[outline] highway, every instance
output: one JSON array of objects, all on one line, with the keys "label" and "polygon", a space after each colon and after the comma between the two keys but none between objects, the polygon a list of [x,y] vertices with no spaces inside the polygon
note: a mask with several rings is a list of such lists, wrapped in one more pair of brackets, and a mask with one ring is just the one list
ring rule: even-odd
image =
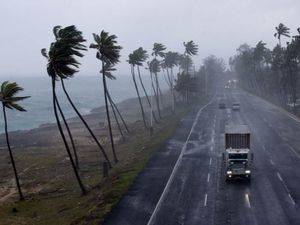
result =
[{"label": "highway", "polygon": [[[300,224],[300,212],[299,208],[300,192],[300,120],[290,114],[260,98],[238,89],[227,89],[221,88],[207,105],[199,107],[185,117],[174,134],[151,158],[145,169],[138,177],[129,191],[106,219],[104,224],[115,225],[200,225],[224,225],[228,224],[239,225],[295,225]],[[254,163],[251,182],[238,181],[227,183],[224,178],[225,173],[222,158],[222,151],[224,151],[224,128],[227,123],[242,124],[247,124],[251,131],[251,149],[254,154]],[[232,102],[238,102],[242,105],[240,111],[231,111]],[[221,98],[226,100],[227,109],[219,109],[218,104]]]}]

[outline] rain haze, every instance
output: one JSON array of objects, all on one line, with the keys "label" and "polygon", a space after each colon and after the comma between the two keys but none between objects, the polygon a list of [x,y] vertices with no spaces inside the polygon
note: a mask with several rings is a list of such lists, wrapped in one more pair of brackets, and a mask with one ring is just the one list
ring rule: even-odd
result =
[{"label": "rain haze", "polygon": [[300,12],[300,0],[70,0],[0,0],[0,189],[0,225],[89,225],[93,224],[106,225],[300,225]]},{"label": "rain haze", "polygon": [[[229,56],[233,55],[238,45],[245,42],[253,45],[262,39],[272,47],[277,41],[273,36],[275,26],[280,22],[288,25],[293,32],[297,27],[296,21],[300,20],[299,10],[300,6],[300,1],[294,0],[195,0],[174,1],[170,0],[155,0],[151,1],[139,0],[118,0],[108,1],[90,0],[86,1],[80,0],[29,0],[25,1],[15,0],[6,1],[2,0],[0,6],[0,19],[2,29],[0,39],[1,56],[0,76],[12,75],[17,76],[41,76],[45,74],[44,68],[45,62],[40,53],[40,49],[48,46],[50,41],[53,41],[52,28],[56,25],[66,26],[74,24],[81,30],[87,40],[87,44],[91,43],[92,33],[98,33],[103,29],[118,36],[119,43],[123,48],[121,62],[118,73],[124,74],[129,70],[126,62],[129,52],[141,46],[150,51],[154,42],[160,42],[165,44],[168,50],[183,52],[182,41],[194,40],[199,46],[199,55],[195,61],[196,66],[200,64],[203,57],[214,54],[227,60]],[[99,70],[98,64],[94,57],[94,51],[88,51],[82,61],[81,71],[78,75],[92,75]]]}]

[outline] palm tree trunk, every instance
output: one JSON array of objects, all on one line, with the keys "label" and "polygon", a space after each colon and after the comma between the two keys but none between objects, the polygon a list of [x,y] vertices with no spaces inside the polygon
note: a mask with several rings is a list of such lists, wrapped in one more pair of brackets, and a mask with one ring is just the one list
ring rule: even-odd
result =
[{"label": "palm tree trunk", "polygon": [[159,97],[160,93],[159,90],[159,86],[158,82],[157,73],[153,74],[155,75],[154,78],[155,76],[156,89],[155,94],[156,92],[156,98],[158,111],[159,113],[159,117],[162,118],[161,116],[160,101]]},{"label": "palm tree trunk", "polygon": [[160,87],[158,77],[156,73],[156,78],[157,92],[159,95],[161,99],[160,102],[162,107],[164,107],[163,100],[163,95]]},{"label": "palm tree trunk", "polygon": [[130,132],[129,128],[128,128],[126,123],[123,117],[115,103],[111,97],[109,92],[107,92],[107,95],[110,102],[112,106],[113,106],[121,120],[127,132],[130,133]]},{"label": "palm tree trunk", "polygon": [[104,149],[98,140],[93,132],[76,107],[69,95],[65,87],[63,79],[61,79],[61,82],[63,90],[69,102],[76,113],[89,132],[92,137],[101,151],[105,159],[108,163],[110,168],[112,167],[111,164],[111,163]]},{"label": "palm tree trunk", "polygon": [[124,140],[125,140],[123,132],[119,122],[119,120],[116,114],[116,112],[111,100],[109,93],[107,91],[108,98],[113,114],[118,127],[118,129],[123,139]]},{"label": "palm tree trunk", "polygon": [[58,99],[56,99],[56,103],[60,114],[63,120],[65,126],[67,130],[67,132],[69,136],[73,150],[75,159],[75,162],[76,168],[80,169],[79,168],[79,162],[77,153],[77,149],[76,149],[74,141],[73,136],[70,129],[65,117],[58,101]]},{"label": "palm tree trunk", "polygon": [[108,122],[109,132],[111,144],[114,160],[115,163],[119,162],[118,161],[117,155],[116,155],[114,143],[112,131],[110,116],[108,105],[107,89],[106,78],[104,68],[104,62],[102,61],[102,76],[104,91],[105,103],[107,119]]},{"label": "palm tree trunk", "polygon": [[[168,68],[166,69],[167,73],[167,77],[170,90],[172,98],[172,112],[175,113],[174,99],[173,88],[173,82],[170,76],[170,72],[169,72]],[[172,67],[171,69],[171,76],[172,74]]]},{"label": "palm tree trunk", "polygon": [[57,99],[55,89],[55,78],[52,78],[52,90],[53,104],[54,112],[55,116],[59,131],[66,149],[68,155],[70,159],[70,160],[74,173],[83,195],[86,194],[86,191],[84,186],[81,180],[77,169],[75,164],[69,147],[60,122],[57,110]]},{"label": "palm tree trunk", "polygon": [[172,87],[171,88],[173,99],[173,111],[175,114],[175,109],[176,99],[174,91],[174,81],[173,68],[171,68],[171,81]]},{"label": "palm tree trunk", "polygon": [[13,169],[16,183],[19,195],[19,199],[22,200],[24,200],[24,197],[21,188],[17,171],[14,159],[10,145],[8,133],[7,122],[6,112],[4,104],[2,102],[3,111],[5,126],[5,133],[7,145],[10,157],[11,162]]},{"label": "palm tree trunk", "polygon": [[144,125],[144,126],[147,130],[147,124],[145,118],[145,114],[143,106],[139,92],[138,87],[136,81],[134,69],[134,67],[135,66],[131,65],[131,71],[134,84],[138,98],[139,103],[141,110],[142,117]]},{"label": "palm tree trunk", "polygon": [[[139,66],[137,66],[138,72],[138,74],[140,82],[141,85],[145,95],[150,108],[152,108],[151,102],[144,86],[141,76]],[[157,119],[155,115],[154,111],[152,111],[152,115],[155,122],[158,123]]]}]

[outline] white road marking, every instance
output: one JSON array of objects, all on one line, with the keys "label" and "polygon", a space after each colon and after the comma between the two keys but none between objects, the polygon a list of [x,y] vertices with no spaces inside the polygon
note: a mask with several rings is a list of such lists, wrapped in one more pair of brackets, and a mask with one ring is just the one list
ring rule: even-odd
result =
[{"label": "white road marking", "polygon": [[290,194],[288,194],[289,197],[292,203],[295,205],[295,201],[294,200]]},{"label": "white road marking", "polygon": [[277,175],[280,181],[283,182],[283,180],[279,172],[277,172]]},{"label": "white road marking", "polygon": [[274,163],[272,159],[270,159],[270,162],[273,166],[274,164]]},{"label": "white road marking", "polygon": [[210,173],[208,173],[207,180],[208,183],[210,180]]},{"label": "white road marking", "polygon": [[289,190],[286,184],[283,180],[279,172],[277,172],[277,175],[279,179],[282,183],[290,199],[293,205],[294,204],[295,205],[296,204],[292,196],[291,195]]},{"label": "white road marking", "polygon": [[249,196],[248,194],[245,194],[245,200],[248,207],[251,208],[251,206]]},{"label": "white road marking", "polygon": [[213,149],[213,146],[210,146],[210,151],[214,150]]},{"label": "white road marking", "polygon": [[181,150],[181,152],[178,158],[170,176],[166,185],[162,193],[150,218],[147,224],[147,225],[151,225],[155,223],[155,217],[162,203],[163,199],[164,199],[169,188],[171,183],[175,176],[175,174],[180,164],[185,151],[187,147],[187,142],[188,142],[193,131],[198,121],[200,115],[203,109],[204,109],[213,102],[216,96],[216,93],[209,102],[201,108],[199,110],[195,118],[192,126],[188,136]]},{"label": "white road marking", "polygon": [[210,158],[209,165],[213,164],[212,163],[212,158]]},{"label": "white road marking", "polygon": [[286,143],[291,151],[300,159],[300,156],[298,152],[287,142],[288,143]]},{"label": "white road marking", "polygon": [[207,198],[208,196],[206,192],[204,202],[204,206],[207,206]]}]

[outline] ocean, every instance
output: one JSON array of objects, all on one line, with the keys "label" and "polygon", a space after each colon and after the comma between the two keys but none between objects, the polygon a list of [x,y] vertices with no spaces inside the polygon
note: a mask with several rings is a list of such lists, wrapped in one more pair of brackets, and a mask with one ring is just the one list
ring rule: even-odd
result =
[{"label": "ocean", "polygon": [[[35,128],[42,124],[55,122],[52,101],[51,80],[47,75],[42,77],[13,77],[1,78],[0,82],[7,80],[16,82],[25,89],[19,96],[31,96],[30,98],[20,102],[20,105],[24,107],[28,112],[19,112],[15,110],[7,109],[8,125],[9,131],[24,130]],[[93,109],[104,105],[104,101],[102,80],[100,76],[83,76],[81,75],[65,81],[65,85],[74,103],[82,114],[88,114]],[[117,103],[129,98],[136,97],[133,81],[130,75],[119,75],[116,80],[108,80],[108,87],[112,97]],[[70,118],[76,116],[63,93],[59,82],[57,82],[57,91],[58,97],[67,118]],[[148,93],[150,93],[150,78],[145,74],[142,78]],[[0,116],[0,133],[4,132],[3,114],[1,109]],[[160,83],[163,90],[164,89],[168,88],[163,78]],[[143,94],[141,87],[139,92]]]}]

